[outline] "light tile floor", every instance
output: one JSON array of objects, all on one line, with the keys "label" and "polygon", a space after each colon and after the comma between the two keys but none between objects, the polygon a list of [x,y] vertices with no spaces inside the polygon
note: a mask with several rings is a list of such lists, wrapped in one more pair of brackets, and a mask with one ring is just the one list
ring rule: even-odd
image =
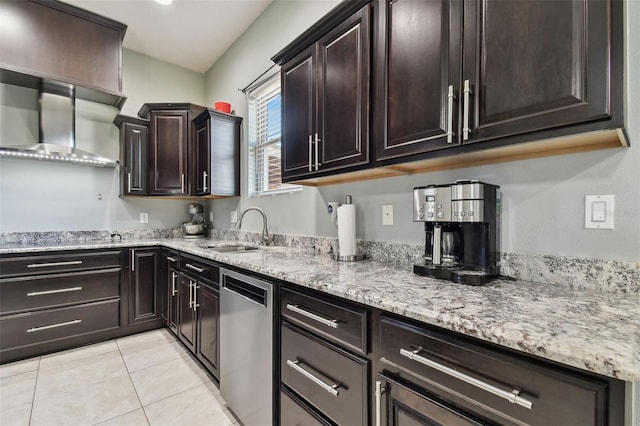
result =
[{"label": "light tile floor", "polygon": [[0,366],[0,426],[113,425],[130,426],[147,425],[226,426],[240,424],[226,408],[217,387],[201,366],[194,360],[168,330],[158,330],[26,360]]}]

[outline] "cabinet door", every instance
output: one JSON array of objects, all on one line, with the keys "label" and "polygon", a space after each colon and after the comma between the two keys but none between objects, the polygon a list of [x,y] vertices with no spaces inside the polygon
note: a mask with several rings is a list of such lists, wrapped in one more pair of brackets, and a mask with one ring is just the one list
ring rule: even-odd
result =
[{"label": "cabinet door", "polygon": [[210,137],[211,127],[211,120],[209,119],[199,123],[195,127],[195,140],[193,144],[193,151],[192,158],[194,163],[192,188],[194,188],[194,195],[206,195],[210,194],[210,178],[211,174],[210,165],[211,164],[210,157],[211,135]]},{"label": "cabinet door", "polygon": [[160,293],[158,284],[159,256],[159,251],[156,249],[131,249],[131,261],[129,287],[129,324],[143,322],[159,318],[160,304]]},{"label": "cabinet door", "polygon": [[189,123],[187,118],[188,112],[179,110],[168,110],[151,112],[150,127],[150,164],[149,169],[150,195],[188,195],[187,180],[187,164]]},{"label": "cabinet door", "polygon": [[148,192],[148,147],[149,143],[148,136],[148,127],[136,124],[124,122],[122,133],[124,154],[123,158],[124,162],[121,166],[124,170],[122,195],[146,195]]},{"label": "cabinet door", "polygon": [[379,424],[387,426],[416,426],[420,425],[427,426],[439,425],[456,426],[476,426],[492,424],[479,421],[444,404],[444,403],[419,392],[415,386],[405,384],[383,376],[378,376],[383,390],[380,413],[375,413],[382,418]]},{"label": "cabinet door", "polygon": [[[376,142],[377,159],[380,160],[420,153],[448,146],[447,132],[450,119],[454,129],[457,118],[455,111],[455,101],[459,97],[461,12],[460,3],[447,0],[429,1],[401,0],[384,0],[380,6],[378,44],[376,118],[378,138]],[[453,91],[453,106],[449,107],[449,86]],[[451,141],[455,142],[453,135]]]},{"label": "cabinet door", "polygon": [[197,327],[196,320],[196,311],[194,311],[192,305],[194,288],[198,281],[180,272],[178,290],[178,318],[177,333],[179,338],[188,349],[195,353],[196,347],[196,331]]},{"label": "cabinet door", "polygon": [[168,284],[167,293],[167,312],[166,319],[167,325],[174,333],[177,332],[178,320],[178,310],[179,312],[178,303],[179,299],[178,295],[179,281],[179,272],[175,269],[170,267],[168,270],[168,275],[167,279]]},{"label": "cabinet door", "polygon": [[309,174],[312,170],[313,145],[312,141],[315,122],[315,88],[316,84],[315,69],[315,44],[284,65],[281,71],[282,117],[282,178],[283,182],[291,180],[290,178]]},{"label": "cabinet door", "polygon": [[465,1],[465,35],[463,80],[469,80],[471,91],[469,113],[470,141],[477,141],[609,117],[610,13],[611,2],[578,0],[566,1],[474,1]]},{"label": "cabinet door", "polygon": [[199,282],[196,294],[196,306],[198,327],[197,334],[197,357],[207,368],[214,376],[218,377],[219,359],[219,342],[218,338],[219,332],[219,295],[217,291]]},{"label": "cabinet door", "polygon": [[318,90],[317,94],[318,122],[316,131],[319,135],[316,150],[320,170],[328,170],[361,164],[369,162],[369,114],[370,60],[371,56],[370,41],[370,7],[366,6],[318,41]]}]

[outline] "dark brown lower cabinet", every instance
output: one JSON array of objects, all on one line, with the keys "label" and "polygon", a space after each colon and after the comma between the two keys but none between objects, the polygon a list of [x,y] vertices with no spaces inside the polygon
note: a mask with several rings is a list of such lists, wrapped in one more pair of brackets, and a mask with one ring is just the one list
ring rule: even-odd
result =
[{"label": "dark brown lower cabinet", "polygon": [[181,342],[192,352],[196,353],[196,334],[197,326],[196,322],[197,318],[196,312],[193,308],[193,289],[197,284],[197,280],[183,273],[180,272],[178,288],[178,316],[177,335]]},{"label": "dark brown lower cabinet", "polygon": [[310,407],[302,400],[296,396],[292,391],[285,387],[282,389],[280,394],[281,408],[282,415],[280,421],[280,426],[333,426],[335,424],[321,417]]},{"label": "dark brown lower cabinet", "polygon": [[160,281],[158,280],[160,264],[160,250],[156,248],[130,249],[131,262],[130,265],[128,324],[133,324],[161,319],[161,311],[162,301]]},{"label": "dark brown lower cabinet", "polygon": [[197,333],[196,356],[215,376],[218,376],[219,364],[219,343],[218,339],[219,331],[219,319],[220,315],[219,306],[219,292],[203,283],[199,283],[196,290]]}]

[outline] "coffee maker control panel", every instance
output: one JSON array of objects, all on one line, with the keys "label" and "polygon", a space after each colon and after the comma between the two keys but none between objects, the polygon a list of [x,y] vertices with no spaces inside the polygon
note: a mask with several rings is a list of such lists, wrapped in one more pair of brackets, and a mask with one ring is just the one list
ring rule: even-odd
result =
[{"label": "coffee maker control panel", "polygon": [[447,185],[440,186],[434,185],[416,188],[414,190],[414,221],[431,222],[452,221],[452,211],[451,188]]}]

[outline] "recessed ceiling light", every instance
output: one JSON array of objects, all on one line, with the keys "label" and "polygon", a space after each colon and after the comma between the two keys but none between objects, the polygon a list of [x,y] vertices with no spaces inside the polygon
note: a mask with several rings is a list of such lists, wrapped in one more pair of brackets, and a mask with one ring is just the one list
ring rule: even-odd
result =
[{"label": "recessed ceiling light", "polygon": [[157,2],[163,5],[169,5],[171,4],[173,0],[154,0]]}]

